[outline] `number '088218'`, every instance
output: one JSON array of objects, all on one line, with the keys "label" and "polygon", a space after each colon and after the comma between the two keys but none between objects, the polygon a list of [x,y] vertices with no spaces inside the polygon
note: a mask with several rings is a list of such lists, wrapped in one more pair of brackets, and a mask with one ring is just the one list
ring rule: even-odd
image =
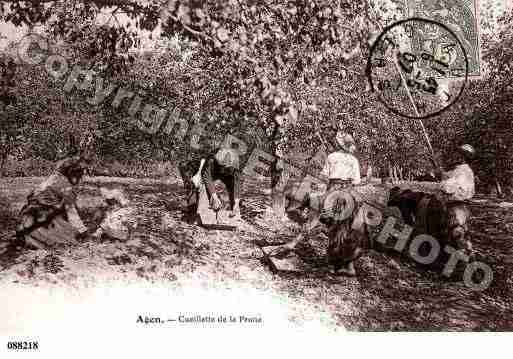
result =
[{"label": "number '088218'", "polygon": [[7,349],[10,350],[37,350],[39,349],[39,345],[37,341],[11,341],[7,342]]}]

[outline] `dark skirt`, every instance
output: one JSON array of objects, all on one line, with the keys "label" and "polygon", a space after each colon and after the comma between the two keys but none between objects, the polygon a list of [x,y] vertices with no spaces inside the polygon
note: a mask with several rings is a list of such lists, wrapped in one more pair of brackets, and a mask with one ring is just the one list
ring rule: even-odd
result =
[{"label": "dark skirt", "polygon": [[19,222],[17,228],[17,235],[24,235],[39,227],[48,225],[57,215],[65,215],[65,203],[63,195],[57,191],[53,190],[50,188],[35,196],[34,194],[30,194],[27,198],[27,203],[21,210],[19,216]]},{"label": "dark skirt", "polygon": [[[365,234],[351,228],[358,209],[358,203],[354,196],[352,196],[355,205],[351,214],[346,218],[342,220],[337,220],[336,216],[330,215],[330,209],[324,208],[320,213],[328,213],[325,215],[321,214],[320,222],[327,226],[328,245],[327,252],[327,257],[328,263],[338,269],[349,262],[354,261],[357,257]],[[337,180],[330,180],[325,198],[335,191],[348,191],[351,187],[351,183],[347,181]],[[345,203],[337,203],[339,211],[344,209]]]},{"label": "dark skirt", "polygon": [[[327,255],[327,259],[330,264],[338,268],[356,259],[365,234],[359,230],[355,230],[351,228],[354,219],[359,207],[356,199],[352,196],[355,206],[352,213],[345,220],[337,220],[337,208],[325,208],[325,201],[328,196],[336,191],[349,191],[351,188],[351,181],[330,180],[327,191],[319,200],[315,200],[307,193],[301,198],[297,198],[294,191],[298,190],[299,186],[295,186],[285,193],[288,204],[286,210],[288,216],[296,222],[303,225],[304,230],[308,232],[308,236],[322,231],[328,236]],[[342,210],[345,204],[336,202],[334,207],[338,207],[338,210]],[[318,201],[321,208],[315,208]]]},{"label": "dark skirt", "polygon": [[18,243],[26,245],[33,248],[41,248],[50,247],[60,243],[67,243],[76,237],[77,232],[68,221],[65,209],[65,199],[62,194],[52,189],[48,189],[36,196],[32,194],[28,196],[27,203],[21,210],[19,216],[19,221],[16,230],[16,236]]}]

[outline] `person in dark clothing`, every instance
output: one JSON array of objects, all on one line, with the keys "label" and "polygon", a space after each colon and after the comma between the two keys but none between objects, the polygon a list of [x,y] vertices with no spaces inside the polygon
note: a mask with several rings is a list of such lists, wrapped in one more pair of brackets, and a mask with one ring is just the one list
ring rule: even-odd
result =
[{"label": "person in dark clothing", "polygon": [[181,163],[178,167],[184,186],[186,194],[185,205],[185,214],[187,218],[191,219],[195,214],[197,210],[198,196],[198,191],[195,186],[192,180],[193,177],[200,167],[201,162],[201,158],[194,158],[186,162]]},{"label": "person in dark clothing", "polygon": [[220,148],[216,154],[207,158],[202,171],[202,181],[205,186],[207,194],[209,198],[211,206],[215,211],[221,209],[221,201],[218,196],[215,188],[214,181],[219,180],[224,183],[229,194],[231,216],[240,216],[239,200],[240,192],[240,185],[239,156],[238,151],[234,147],[229,148],[225,146]]},{"label": "person in dark clothing", "polygon": [[27,202],[21,210],[16,231],[16,244],[25,247],[39,249],[50,247],[58,243],[65,243],[71,241],[75,237],[84,237],[88,230],[80,217],[76,207],[77,197],[76,188],[82,179],[87,167],[86,161],[76,156],[59,161],[54,172],[28,195]]},{"label": "person in dark clothing", "polygon": [[[186,189],[188,191],[187,206],[186,212],[190,217],[194,217],[197,212],[201,192],[205,191],[212,209],[217,210],[221,209],[222,203],[216,191],[215,181],[219,180],[224,184],[229,194],[231,217],[240,216],[239,200],[240,196],[240,182],[239,155],[236,144],[232,144],[231,146],[223,145],[213,154],[201,158],[197,158],[186,166],[180,168]],[[192,174],[196,171],[196,175]]]},{"label": "person in dark clothing", "polygon": [[406,224],[413,226],[415,225],[415,221],[417,205],[425,194],[421,192],[415,192],[409,189],[403,190],[399,187],[395,186],[397,187],[392,188],[390,192],[388,204],[389,207],[397,207],[400,211],[402,217]]}]

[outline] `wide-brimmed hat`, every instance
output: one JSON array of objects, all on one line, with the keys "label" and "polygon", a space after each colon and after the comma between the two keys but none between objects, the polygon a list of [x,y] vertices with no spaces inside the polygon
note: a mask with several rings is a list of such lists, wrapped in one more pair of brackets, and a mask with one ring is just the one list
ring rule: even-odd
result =
[{"label": "wide-brimmed hat", "polygon": [[353,152],[356,146],[354,139],[350,134],[339,131],[338,131],[336,135],[336,142],[339,147],[343,150],[347,152]]}]

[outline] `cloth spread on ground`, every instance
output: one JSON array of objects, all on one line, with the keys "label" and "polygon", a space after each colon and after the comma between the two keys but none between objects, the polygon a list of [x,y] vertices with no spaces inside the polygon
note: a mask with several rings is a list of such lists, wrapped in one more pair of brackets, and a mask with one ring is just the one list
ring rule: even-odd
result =
[{"label": "cloth spread on ground", "polygon": [[110,190],[103,187],[100,190],[102,196],[109,206],[106,211],[105,216],[96,232],[95,232],[94,236],[99,237],[103,235],[120,240],[128,240],[130,237],[132,232],[137,226],[136,212],[134,208],[130,206],[130,202],[126,194],[120,189],[116,189]]},{"label": "cloth spread on ground", "polygon": [[125,240],[129,239],[131,232],[137,227],[137,223],[134,216],[135,212],[134,208],[130,207],[121,207],[115,206],[107,211],[107,213],[104,219],[100,225],[100,228],[95,235],[104,234],[108,235],[110,237],[121,240]]}]

